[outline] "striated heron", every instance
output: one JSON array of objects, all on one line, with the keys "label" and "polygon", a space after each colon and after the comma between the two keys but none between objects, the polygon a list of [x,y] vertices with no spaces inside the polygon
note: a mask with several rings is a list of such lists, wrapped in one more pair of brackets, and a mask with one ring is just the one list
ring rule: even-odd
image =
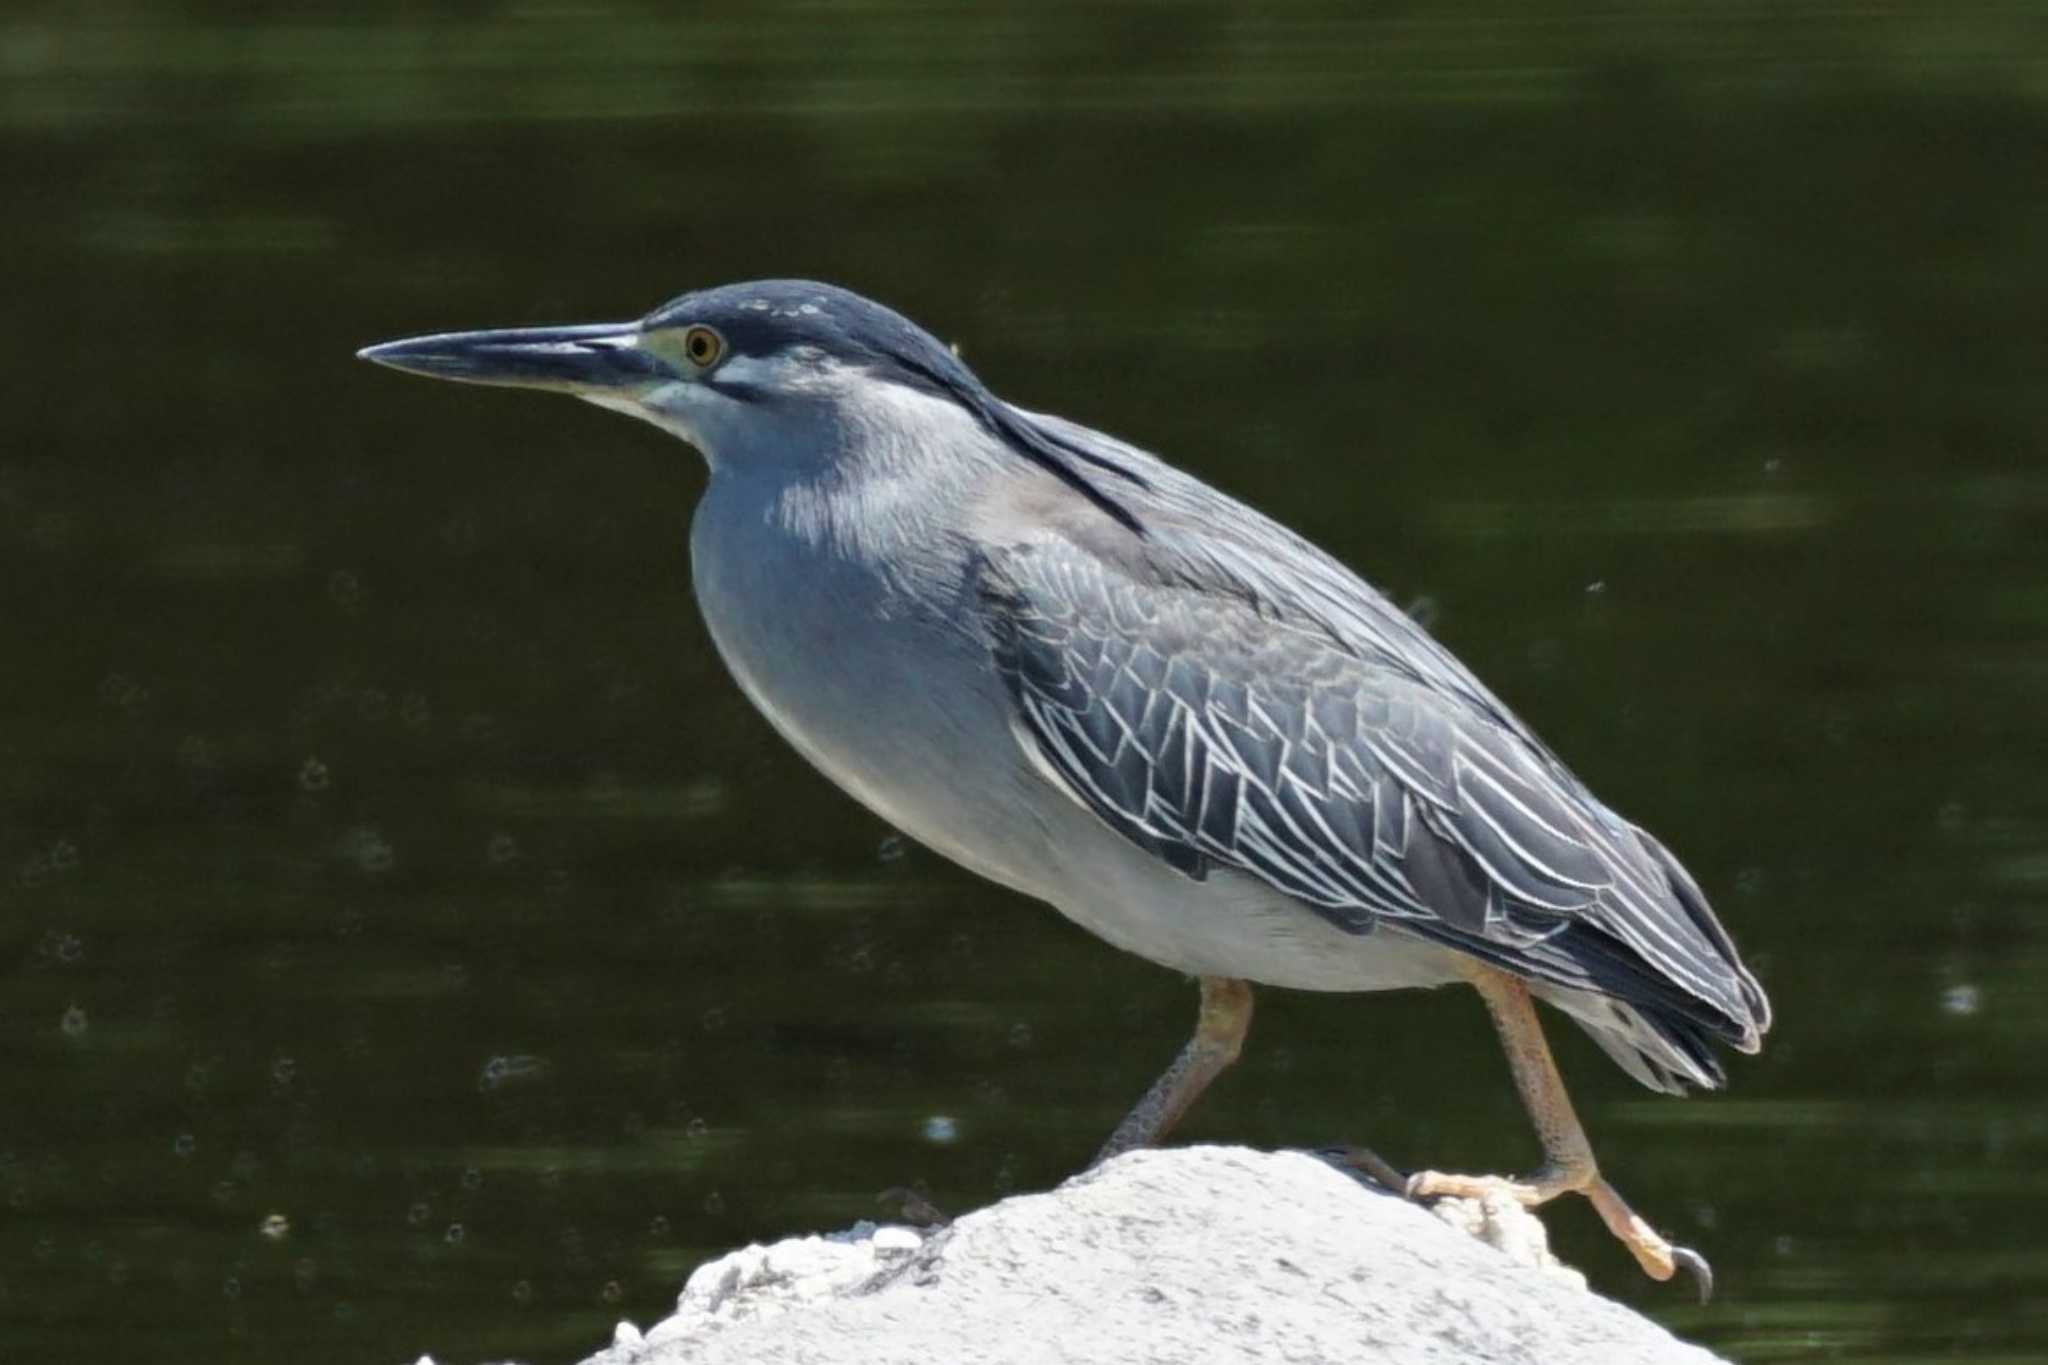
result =
[{"label": "striated heron", "polygon": [[1660,841],[1606,807],[1459,661],[1352,571],[1265,516],[1141,450],[1075,423],[1006,404],[934,337],[887,308],[830,284],[768,280],[687,293],[636,322],[440,334],[369,347],[363,358],[434,378],[561,391],[648,421],[697,447],[711,471],[690,532],[695,591],[717,648],[747,696],[805,758],[884,820],[982,876],[1042,900],[1113,945],[1200,979],[1200,1009],[1193,1039],[1107,1140],[1096,1160],[1159,1139],[1239,1051],[1251,1014],[1250,982],[1326,992],[1471,984],[1487,1004],[1547,1159],[1524,1179],[1422,1172],[1405,1180],[1412,1197],[1504,1192],[1527,1206],[1582,1192],[1649,1275],[1665,1280],[1682,1264],[1710,1283],[1705,1260],[1658,1235],[1602,1177],[1539,1027],[1534,1000],[1559,1008],[1641,1084],[1673,1094],[1723,1084],[1714,1040],[1754,1053],[1770,1021],[1768,1001],[1693,880]]}]

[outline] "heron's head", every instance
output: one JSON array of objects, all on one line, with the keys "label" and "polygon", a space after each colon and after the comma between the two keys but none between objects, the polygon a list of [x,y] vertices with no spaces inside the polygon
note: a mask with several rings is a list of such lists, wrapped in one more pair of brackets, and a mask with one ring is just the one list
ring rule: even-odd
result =
[{"label": "heron's head", "polygon": [[1142,489],[1147,481],[1105,442],[1047,422],[1001,402],[945,345],[898,313],[842,288],[817,282],[778,280],[734,284],[686,294],[631,322],[436,334],[367,347],[360,357],[403,370],[462,382],[555,390],[647,420],[694,444],[714,466],[830,462],[853,458],[964,450],[979,433],[985,449],[1009,451],[1046,469],[1134,532],[1139,519],[1095,482],[1096,470]]},{"label": "heron's head", "polygon": [[959,404],[972,414],[989,400],[986,390],[947,348],[905,317],[845,289],[816,282],[776,280],[727,285],[683,295],[636,321],[436,334],[381,344],[359,351],[361,358],[417,374],[471,383],[555,390],[649,421],[696,445],[716,465],[728,452],[785,439],[795,424],[813,421],[827,408],[856,402],[887,403],[889,385]]}]

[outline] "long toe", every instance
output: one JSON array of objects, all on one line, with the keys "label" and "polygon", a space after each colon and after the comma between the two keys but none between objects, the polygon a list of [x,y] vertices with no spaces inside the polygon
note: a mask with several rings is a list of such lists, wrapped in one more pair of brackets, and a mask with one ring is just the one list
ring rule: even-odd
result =
[{"label": "long toe", "polygon": [[1409,1178],[1370,1149],[1350,1144],[1337,1144],[1313,1149],[1314,1154],[1345,1171],[1369,1181],[1390,1193],[1408,1197]]},{"label": "long toe", "polygon": [[1444,1198],[1462,1198],[1482,1200],[1491,1195],[1502,1195],[1521,1206],[1532,1208],[1546,1201],[1555,1192],[1545,1190],[1540,1184],[1496,1175],[1453,1174],[1426,1170],[1411,1174],[1406,1180],[1404,1193],[1412,1200]]},{"label": "long toe", "polygon": [[1646,1274],[1659,1281],[1669,1281],[1681,1266],[1694,1276],[1703,1305],[1710,1299],[1713,1286],[1713,1272],[1707,1260],[1697,1252],[1673,1245],[1633,1211],[1605,1179],[1597,1179],[1584,1191],[1611,1232],[1630,1251]]}]

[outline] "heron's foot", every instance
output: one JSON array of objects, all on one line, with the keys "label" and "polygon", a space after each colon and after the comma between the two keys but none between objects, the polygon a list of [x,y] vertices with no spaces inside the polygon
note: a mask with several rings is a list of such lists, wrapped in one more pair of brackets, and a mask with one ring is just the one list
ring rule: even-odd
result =
[{"label": "heron's foot", "polygon": [[931,1201],[923,1192],[908,1186],[891,1186],[875,1196],[877,1204],[890,1211],[905,1223],[928,1229],[951,1225],[952,1217]]},{"label": "heron's foot", "polygon": [[1714,1273],[1705,1258],[1695,1251],[1672,1244],[1632,1210],[1608,1182],[1594,1171],[1548,1167],[1524,1179],[1421,1171],[1407,1178],[1405,1193],[1415,1201],[1448,1197],[1480,1200],[1501,1195],[1531,1210],[1566,1192],[1585,1194],[1613,1236],[1627,1248],[1647,1276],[1659,1281],[1669,1281],[1681,1267],[1693,1276],[1703,1305],[1710,1299]]}]

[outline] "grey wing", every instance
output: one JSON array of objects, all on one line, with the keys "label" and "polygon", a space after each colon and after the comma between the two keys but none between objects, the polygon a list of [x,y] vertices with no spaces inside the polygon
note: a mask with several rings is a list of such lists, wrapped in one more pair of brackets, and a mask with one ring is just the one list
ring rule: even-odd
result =
[{"label": "grey wing", "polygon": [[1256,604],[1183,583],[1150,580],[1056,536],[989,552],[980,566],[979,594],[996,665],[1009,687],[1022,733],[1066,787],[1111,827],[1195,879],[1219,864],[1259,877],[1352,933],[1370,932],[1382,919],[1531,977],[1677,1014],[1743,1047],[1757,1045],[1756,990],[1688,880],[1682,895],[1659,860],[1669,856],[1593,805],[1517,734],[1423,683],[1346,651],[1318,630],[1296,628]]}]

